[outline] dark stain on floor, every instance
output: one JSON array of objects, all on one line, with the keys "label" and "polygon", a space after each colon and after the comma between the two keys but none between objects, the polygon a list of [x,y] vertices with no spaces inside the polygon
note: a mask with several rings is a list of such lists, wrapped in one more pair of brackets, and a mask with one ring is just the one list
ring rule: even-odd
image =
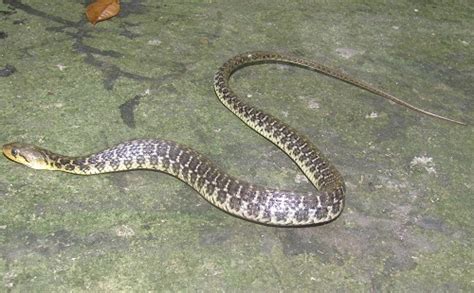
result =
[{"label": "dark stain on floor", "polygon": [[140,99],[143,97],[140,95],[136,95],[134,98],[130,99],[124,103],[119,106],[120,113],[122,120],[127,126],[131,128],[135,128],[135,121],[134,112],[136,108],[140,103]]},{"label": "dark stain on floor", "polygon": [[0,68],[0,77],[6,77],[10,76],[16,72],[16,68],[13,65],[7,64],[2,68]]}]

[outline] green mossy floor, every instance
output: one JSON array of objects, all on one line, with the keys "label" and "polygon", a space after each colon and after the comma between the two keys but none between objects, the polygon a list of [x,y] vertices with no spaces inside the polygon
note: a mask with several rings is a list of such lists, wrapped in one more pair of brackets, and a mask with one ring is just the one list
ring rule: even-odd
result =
[{"label": "green mossy floor", "polygon": [[4,0],[0,6],[0,143],[19,141],[33,143],[66,154],[85,154],[131,138],[167,138],[193,146],[233,174],[256,183],[290,189],[311,190],[299,171],[282,152],[246,127],[219,103],[212,90],[212,76],[220,64],[235,54],[250,50],[272,50],[288,52],[335,66],[426,109],[470,123],[468,127],[460,127],[411,112],[358,89],[316,73],[289,66],[267,65],[248,67],[236,73],[231,84],[238,93],[310,136],[340,170],[347,182],[347,205],[341,217],[327,225],[302,229],[265,227],[234,218],[211,206],[184,183],[162,173],[139,171],[87,177],[36,171],[0,158],[0,291],[22,292],[81,291],[89,289],[112,291],[342,291],[473,291],[474,132],[473,127],[474,10],[471,2],[409,1],[156,1],[123,0],[120,16],[94,26],[85,21],[84,10],[89,1],[24,1]]}]

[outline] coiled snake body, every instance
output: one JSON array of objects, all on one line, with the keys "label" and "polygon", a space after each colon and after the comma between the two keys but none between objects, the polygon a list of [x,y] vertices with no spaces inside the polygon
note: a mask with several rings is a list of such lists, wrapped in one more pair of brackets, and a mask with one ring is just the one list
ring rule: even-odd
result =
[{"label": "coiled snake body", "polygon": [[214,86],[217,96],[224,105],[250,127],[274,143],[296,162],[306,176],[319,191],[312,193],[301,193],[268,188],[244,182],[224,172],[198,152],[172,141],[153,139],[130,140],[89,156],[74,157],[59,155],[33,145],[17,143],[3,145],[3,153],[10,159],[36,169],[46,169],[86,175],[137,169],[150,169],[165,172],[182,180],[191,186],[212,204],[236,216],[259,223],[282,226],[297,226],[324,223],[334,219],[343,211],[345,188],[343,178],[335,167],[327,160],[310,140],[276,118],[242,101],[229,87],[229,79],[232,73],[241,67],[257,63],[272,62],[291,64],[313,70],[333,77],[371,92],[419,112],[457,123],[462,123],[419,109],[364,82],[355,79],[339,71],[311,61],[292,56],[269,52],[250,52],[235,56],[220,67],[214,78]]}]

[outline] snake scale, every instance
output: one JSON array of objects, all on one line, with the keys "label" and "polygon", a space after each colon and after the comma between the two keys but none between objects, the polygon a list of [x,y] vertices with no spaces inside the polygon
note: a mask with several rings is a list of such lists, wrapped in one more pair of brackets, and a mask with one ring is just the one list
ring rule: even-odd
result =
[{"label": "snake scale", "polygon": [[256,185],[242,181],[226,173],[201,154],[190,148],[172,141],[157,139],[141,139],[128,141],[90,155],[74,157],[60,155],[34,145],[18,143],[11,143],[3,146],[4,155],[14,161],[36,169],[46,169],[86,175],[137,169],[149,169],[161,171],[176,177],[187,183],[211,203],[221,209],[235,216],[259,223],[280,226],[300,226],[324,223],[334,220],[342,211],[344,206],[345,188],[344,180],[339,172],[325,157],[309,139],[278,119],[246,103],[233,92],[229,85],[230,76],[241,67],[261,63],[281,63],[299,66],[330,76],[358,87],[395,102],[418,112],[460,124],[464,123],[440,116],[415,107],[362,81],[357,80],[342,72],[312,61],[289,55],[270,52],[248,52],[233,57],[221,66],[214,77],[214,89],[220,101],[246,124],[272,142],[288,155],[299,167],[318,191],[311,193],[301,193],[274,189]]}]

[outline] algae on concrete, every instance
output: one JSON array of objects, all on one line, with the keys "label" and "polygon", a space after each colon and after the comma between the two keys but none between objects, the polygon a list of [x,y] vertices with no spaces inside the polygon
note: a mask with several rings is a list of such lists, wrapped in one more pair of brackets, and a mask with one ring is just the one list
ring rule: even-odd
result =
[{"label": "algae on concrete", "polygon": [[234,218],[211,206],[181,181],[157,172],[136,171],[89,177],[31,170],[1,158],[0,163],[0,238],[2,290],[9,291],[79,291],[91,289],[113,291],[330,291],[473,291],[473,140],[473,7],[466,0],[448,4],[434,1],[239,1],[123,1],[120,16],[93,26],[84,20],[85,1],[26,1],[4,0],[0,7],[0,102],[1,142],[20,141],[37,144],[64,154],[86,154],[127,139],[159,137],[179,141],[199,150],[234,175],[256,183],[291,189],[311,190],[291,160],[225,110],[212,91],[212,76],[220,64],[233,55],[250,50],[272,50],[288,52],[335,66],[426,109],[470,123],[466,128],[425,117],[338,81],[296,67],[272,65],[251,66],[236,73],[231,84],[238,93],[310,136],[344,175],[347,183],[347,204],[342,216],[330,224],[302,229],[265,227]]}]

